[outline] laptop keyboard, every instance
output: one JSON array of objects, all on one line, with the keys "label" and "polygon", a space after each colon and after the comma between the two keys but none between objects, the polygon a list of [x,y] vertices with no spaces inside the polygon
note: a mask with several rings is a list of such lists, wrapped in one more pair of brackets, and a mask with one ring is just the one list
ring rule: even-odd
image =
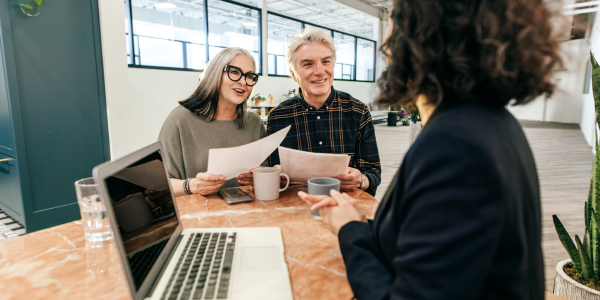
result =
[{"label": "laptop keyboard", "polygon": [[165,240],[143,250],[136,253],[130,258],[129,257],[129,262],[136,287],[140,286],[150,270],[153,264],[156,260],[167,243],[169,239],[165,239]]},{"label": "laptop keyboard", "polygon": [[223,233],[195,233],[190,235],[183,252],[169,281],[162,298],[166,300],[209,299],[227,299],[233,257],[236,238],[237,233]]}]

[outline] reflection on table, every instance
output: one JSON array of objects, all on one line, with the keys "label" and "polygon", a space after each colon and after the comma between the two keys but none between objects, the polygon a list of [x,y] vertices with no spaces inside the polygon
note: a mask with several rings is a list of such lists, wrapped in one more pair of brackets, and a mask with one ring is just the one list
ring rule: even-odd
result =
[{"label": "reflection on table", "polygon": [[[328,230],[321,218],[311,215],[306,204],[297,196],[297,191],[307,191],[306,185],[292,186],[280,194],[280,199],[272,201],[258,201],[230,206],[216,195],[205,197],[194,195],[176,198],[176,202],[184,228],[199,227],[281,227],[285,250],[285,258],[289,271],[294,299],[352,299],[353,295],[346,278],[346,272],[336,237]],[[98,299],[131,299],[126,279],[114,244],[111,240],[98,247],[86,243],[81,222],[75,221],[0,243],[0,289],[4,298],[9,299]],[[372,217],[378,204],[373,197],[360,189],[350,195],[355,197],[368,216]],[[243,187],[251,192],[252,187]]]}]

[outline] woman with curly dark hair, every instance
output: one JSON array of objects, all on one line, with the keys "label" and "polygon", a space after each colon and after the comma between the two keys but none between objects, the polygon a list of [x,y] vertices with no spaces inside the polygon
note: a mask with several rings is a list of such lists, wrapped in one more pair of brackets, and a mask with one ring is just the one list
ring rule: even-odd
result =
[{"label": "woman with curly dark hair", "polygon": [[505,108],[508,103],[523,104],[542,94],[551,95],[555,88],[550,76],[562,67],[558,42],[552,34],[552,14],[541,0],[395,0],[390,22],[391,29],[382,50],[387,57],[388,68],[379,81],[382,91],[379,101],[396,105],[416,105],[426,126],[406,155],[372,221],[367,220],[356,199],[332,191],[332,197],[300,195],[314,210],[321,209],[321,215],[339,239],[341,251],[347,268],[348,279],[357,299],[544,299],[544,268],[541,245],[541,216],[539,184],[534,159],[526,138],[518,122]]}]

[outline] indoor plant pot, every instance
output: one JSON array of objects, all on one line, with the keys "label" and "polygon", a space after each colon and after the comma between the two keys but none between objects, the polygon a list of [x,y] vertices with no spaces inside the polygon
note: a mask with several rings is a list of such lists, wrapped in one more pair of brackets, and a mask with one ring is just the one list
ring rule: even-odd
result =
[{"label": "indoor plant pot", "polygon": [[[585,229],[582,236],[583,241],[576,233],[573,240],[556,214],[552,215],[554,225],[560,241],[563,246],[571,259],[559,262],[556,268],[554,294],[562,296],[570,299],[600,299],[600,291],[588,287],[578,282],[581,278],[588,282],[591,281],[596,282],[596,287],[600,279],[600,147],[596,139],[595,147],[596,151],[594,157],[592,167],[592,173],[588,197],[584,204],[584,215]],[[592,80],[594,101],[596,117],[595,128],[600,122],[600,93],[597,92],[600,87],[600,65],[590,53],[592,69]],[[564,264],[570,261],[572,262],[576,280],[572,278],[564,272]]]},{"label": "indoor plant pot", "polygon": [[565,273],[563,269],[565,264],[566,264],[572,261],[568,259],[559,262],[556,267],[556,273],[554,283],[553,294],[569,299],[574,300],[578,299],[595,300],[600,300],[600,291],[595,290],[587,287],[577,282],[570,277]]}]

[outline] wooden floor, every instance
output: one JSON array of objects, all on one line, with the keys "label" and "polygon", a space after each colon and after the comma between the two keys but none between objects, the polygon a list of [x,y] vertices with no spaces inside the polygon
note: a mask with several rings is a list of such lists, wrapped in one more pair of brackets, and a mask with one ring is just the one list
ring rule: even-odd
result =
[{"label": "wooden floor", "polygon": [[[583,206],[587,196],[593,156],[592,149],[585,141],[582,133],[576,125],[562,125],[558,123],[521,122],[528,139],[536,160],[541,187],[543,222],[543,246],[546,275],[546,291],[552,291],[556,263],[569,257],[557,237],[552,221],[552,214],[557,214],[573,238],[575,233],[582,234],[584,230],[583,219]],[[382,125],[376,125],[376,136],[382,164],[382,182],[375,197],[380,201],[408,148],[408,126],[390,127]]]}]

